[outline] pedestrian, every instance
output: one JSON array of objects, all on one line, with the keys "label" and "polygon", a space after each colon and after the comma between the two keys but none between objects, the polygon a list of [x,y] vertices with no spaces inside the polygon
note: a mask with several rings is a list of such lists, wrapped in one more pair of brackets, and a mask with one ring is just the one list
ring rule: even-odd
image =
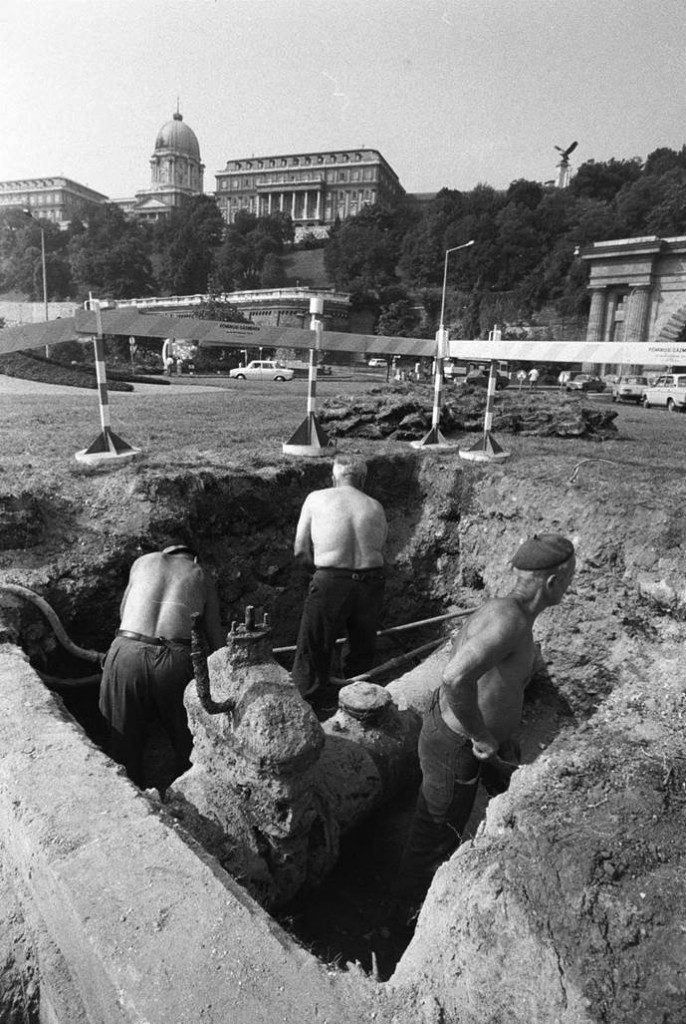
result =
[{"label": "pedestrian", "polygon": [[531,390],[535,390],[537,388],[537,384],[539,377],[539,372],[536,367],[532,367],[528,374],[529,381],[529,385]]},{"label": "pedestrian", "polygon": [[132,565],[126,590],[120,605],[120,627],[106,657],[100,688],[99,707],[110,727],[109,751],[114,760],[123,765],[132,781],[143,787],[143,753],[149,727],[156,719],[165,727],[174,750],[177,776],[189,767],[192,739],[183,702],[184,691],[194,674],[190,655],[191,618],[194,613],[202,614],[205,634],[209,648],[215,650],[224,644],[215,585],[208,573],[199,565],[194,550],[185,543],[172,543],[163,550],[142,555]]},{"label": "pedestrian", "polygon": [[561,389],[565,387],[570,378],[570,371],[566,370],[562,370],[558,377],[558,382]]},{"label": "pedestrian", "polygon": [[532,627],[540,612],[561,602],[575,571],[574,544],[559,534],[534,535],[519,547],[511,562],[516,576],[514,586],[507,596],[489,600],[468,619],[458,635],[455,650],[423,721],[418,747],[422,779],[414,817],[400,867],[398,886],[399,905],[411,914],[420,907],[437,867],[458,847],[469,819],[480,780],[490,795],[505,791],[519,759],[515,735],[520,723],[524,692],[532,673],[535,649]]},{"label": "pedestrian", "polygon": [[294,553],[297,560],[313,574],[302,615],[292,675],[296,685],[304,697],[309,697],[321,687],[329,686],[331,663],[336,641],[345,629],[349,648],[344,669],[346,675],[357,675],[369,669],[373,662],[377,627],[382,607],[385,579],[383,548],[387,537],[387,520],[381,504],[363,492],[368,467],[364,460],[340,454],[333,462],[333,486],[310,493],[303,504],[296,530]]},{"label": "pedestrian", "polygon": [[523,384],[527,377],[526,371],[523,368],[518,371],[517,375],[517,379],[519,383],[519,389],[521,390]]}]

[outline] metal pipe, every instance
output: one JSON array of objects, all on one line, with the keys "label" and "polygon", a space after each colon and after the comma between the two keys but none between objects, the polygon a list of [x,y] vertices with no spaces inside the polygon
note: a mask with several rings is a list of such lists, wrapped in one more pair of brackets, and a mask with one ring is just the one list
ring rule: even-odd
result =
[{"label": "metal pipe", "polygon": [[[416,628],[434,624],[454,618],[467,616],[473,613],[476,609],[467,609],[444,614],[442,615],[392,627],[383,630],[377,631],[377,637],[386,636]],[[272,654],[277,654],[294,653],[296,650],[296,645],[274,648]],[[336,640],[336,645],[340,645],[346,642],[346,637]]]},{"label": "metal pipe", "polygon": [[345,685],[359,681],[367,681],[374,677],[398,667],[413,658],[437,648],[446,642],[446,638],[442,637],[396,657],[366,672],[342,681],[340,685]]}]

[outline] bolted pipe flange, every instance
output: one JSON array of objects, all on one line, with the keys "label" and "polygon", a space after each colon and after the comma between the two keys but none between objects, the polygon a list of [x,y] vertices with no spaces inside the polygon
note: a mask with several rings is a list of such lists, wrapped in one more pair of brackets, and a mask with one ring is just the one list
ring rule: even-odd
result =
[{"label": "bolted pipe flange", "polygon": [[377,684],[362,681],[358,681],[345,686],[340,690],[338,698],[338,705],[341,711],[363,724],[377,724],[383,721],[393,701],[391,696],[385,688]]},{"label": "bolted pipe flange", "polygon": [[245,611],[245,619],[243,623],[232,621],[231,628],[226,637],[226,646],[231,653],[232,663],[236,666],[246,664],[257,664],[267,661],[272,661],[272,644],[271,640],[272,632],[269,615],[265,612],[261,625],[256,625],[254,605],[247,605]]}]

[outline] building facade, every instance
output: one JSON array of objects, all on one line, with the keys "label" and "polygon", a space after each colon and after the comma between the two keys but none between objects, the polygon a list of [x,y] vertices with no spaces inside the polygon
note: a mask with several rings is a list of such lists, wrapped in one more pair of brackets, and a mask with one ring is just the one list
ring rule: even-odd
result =
[{"label": "building facade", "polygon": [[324,299],[323,321],[325,330],[345,332],[349,330],[350,293],[337,292],[333,289],[315,289],[297,286],[289,288],[259,289],[230,292],[215,296],[204,294],[178,296],[148,297],[116,301],[117,308],[133,307],[141,312],[170,313],[193,316],[197,308],[213,298],[229,303],[240,311],[253,323],[260,326],[281,326],[309,328],[311,318],[309,310],[311,299],[315,297]]},{"label": "building facade", "polygon": [[589,289],[591,293],[591,303],[586,338],[591,342],[612,341],[640,342],[683,341],[686,336],[686,236],[662,238],[654,236],[596,242],[581,249],[579,256],[590,264]]},{"label": "building facade", "polygon": [[198,140],[193,130],[184,121],[178,109],[171,121],[166,122],[159,130],[150,162],[151,172],[151,184],[149,188],[137,191],[135,197],[111,200],[128,216],[147,221],[157,221],[169,217],[174,209],[181,207],[193,196],[203,193],[204,165],[201,160]]},{"label": "building facade", "polygon": [[240,210],[259,216],[268,216],[280,212],[290,216],[296,229],[296,239],[304,234],[325,235],[336,220],[354,216],[365,206],[375,204],[391,207],[405,194],[397,175],[378,151],[367,149],[353,149],[300,154],[257,157],[229,161],[224,170],[216,173],[216,201],[226,222],[231,224]]},{"label": "building facade", "polygon": [[7,208],[29,209],[34,218],[48,220],[65,229],[74,217],[87,221],[89,213],[108,201],[107,196],[65,177],[49,177],[0,182],[0,209]]}]

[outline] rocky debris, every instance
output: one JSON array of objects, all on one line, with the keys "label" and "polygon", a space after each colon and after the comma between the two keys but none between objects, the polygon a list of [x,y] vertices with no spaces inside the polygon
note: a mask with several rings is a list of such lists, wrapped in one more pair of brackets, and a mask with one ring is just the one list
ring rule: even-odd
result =
[{"label": "rocky debris", "polygon": [[[421,439],[432,424],[433,390],[426,386],[400,383],[374,389],[365,395],[340,395],[323,402],[318,415],[329,436],[340,438],[384,439],[406,441]],[[496,393],[493,426],[495,432],[529,435],[602,439],[615,434],[616,411],[602,406],[592,406],[580,398],[554,392],[540,392],[534,395],[517,391]],[[475,433],[483,430],[486,399],[485,389],[461,385],[459,390],[444,391],[440,427],[444,433]]]}]

